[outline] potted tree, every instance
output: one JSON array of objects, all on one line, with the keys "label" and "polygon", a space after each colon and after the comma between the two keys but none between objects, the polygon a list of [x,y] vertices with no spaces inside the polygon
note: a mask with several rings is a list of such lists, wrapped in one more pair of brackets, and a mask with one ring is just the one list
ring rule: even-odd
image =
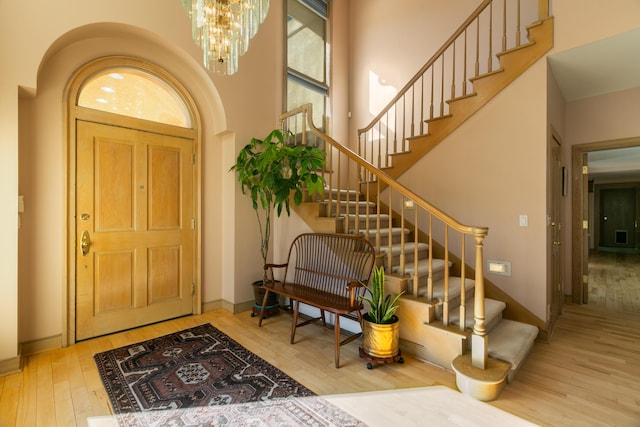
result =
[{"label": "potted tree", "polygon": [[[325,182],[321,174],[325,161],[324,151],[307,145],[288,145],[287,141],[293,140],[291,132],[276,128],[263,139],[254,138],[239,152],[235,164],[229,169],[235,171],[237,179],[240,183],[242,192],[251,196],[253,209],[255,210],[260,232],[260,248],[264,266],[268,261],[272,214],[281,215],[283,211],[290,216],[290,199],[293,192],[293,201],[297,205],[303,201],[303,191],[307,191],[310,196],[323,191]],[[254,316],[261,306],[264,293],[261,284],[268,279],[265,270],[263,279],[254,283],[254,291],[256,295],[256,309],[252,312]],[[277,298],[268,305],[277,307]],[[271,294],[276,298],[277,294]]]},{"label": "potted tree", "polygon": [[384,286],[385,278],[383,267],[375,267],[369,284],[366,288],[366,294],[360,297],[370,305],[369,311],[364,314],[362,327],[363,337],[363,344],[360,348],[360,356],[368,361],[367,368],[372,369],[372,363],[390,363],[395,362],[404,363],[399,348],[399,320],[395,313],[399,306],[399,300],[404,291],[393,297],[389,294],[385,294]]}]

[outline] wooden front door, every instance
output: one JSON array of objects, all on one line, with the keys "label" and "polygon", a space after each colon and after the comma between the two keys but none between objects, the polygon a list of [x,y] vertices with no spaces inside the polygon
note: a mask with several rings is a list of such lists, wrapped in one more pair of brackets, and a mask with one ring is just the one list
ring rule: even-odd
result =
[{"label": "wooden front door", "polygon": [[190,139],[77,120],[76,177],[77,188],[76,213],[76,341],[193,313],[194,254],[193,205],[193,163],[194,141]]}]

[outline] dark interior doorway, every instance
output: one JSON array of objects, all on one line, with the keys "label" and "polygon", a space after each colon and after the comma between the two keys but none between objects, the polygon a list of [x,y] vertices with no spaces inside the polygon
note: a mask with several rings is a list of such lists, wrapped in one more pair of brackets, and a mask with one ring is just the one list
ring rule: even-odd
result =
[{"label": "dark interior doorway", "polygon": [[599,209],[599,217],[600,231],[599,246],[613,248],[636,248],[636,189],[633,187],[626,188],[602,188],[599,193],[600,198]]}]

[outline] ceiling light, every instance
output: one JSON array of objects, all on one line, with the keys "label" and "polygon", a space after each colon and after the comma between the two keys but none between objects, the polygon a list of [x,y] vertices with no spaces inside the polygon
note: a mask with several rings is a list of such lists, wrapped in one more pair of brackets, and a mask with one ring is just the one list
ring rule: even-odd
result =
[{"label": "ceiling light", "polygon": [[269,0],[181,0],[182,7],[191,20],[192,28],[192,37],[196,44],[203,49],[203,65],[210,71],[230,75],[238,71],[238,57],[247,51],[250,39],[254,37],[267,15],[269,6]]}]

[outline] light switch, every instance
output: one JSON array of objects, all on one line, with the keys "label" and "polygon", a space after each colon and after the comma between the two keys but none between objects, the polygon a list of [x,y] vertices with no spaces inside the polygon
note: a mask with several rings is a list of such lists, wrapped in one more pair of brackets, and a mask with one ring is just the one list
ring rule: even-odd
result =
[{"label": "light switch", "polygon": [[528,227],[528,215],[520,215],[519,218],[519,225],[522,227]]}]

